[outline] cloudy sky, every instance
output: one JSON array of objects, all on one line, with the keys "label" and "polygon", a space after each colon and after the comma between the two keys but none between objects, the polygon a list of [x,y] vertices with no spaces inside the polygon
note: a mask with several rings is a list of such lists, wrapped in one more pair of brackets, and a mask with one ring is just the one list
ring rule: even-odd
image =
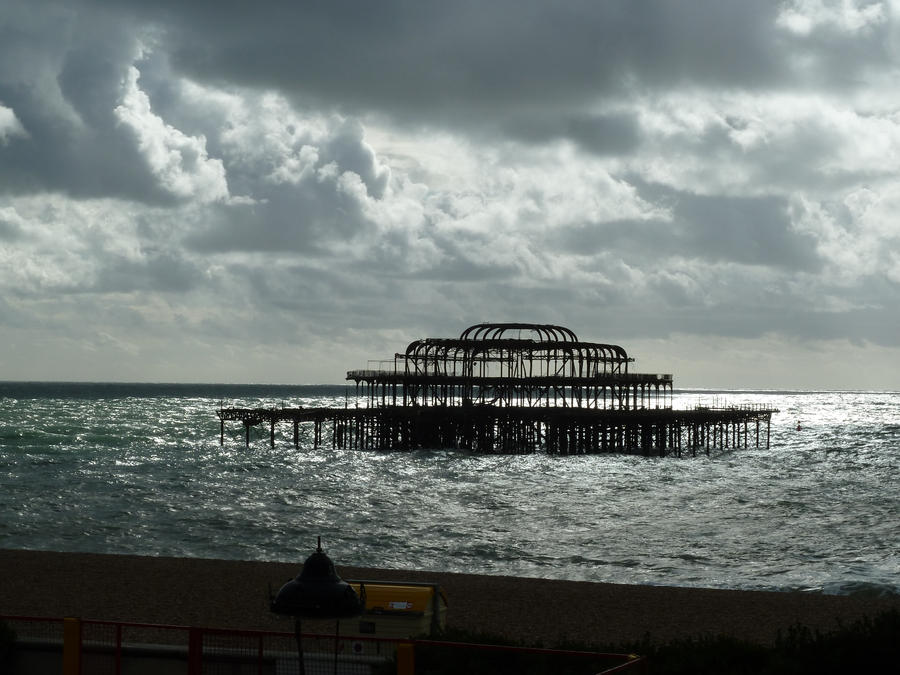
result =
[{"label": "cloudy sky", "polygon": [[0,18],[0,379],[307,383],[342,382],[347,371],[402,350],[415,338],[456,336],[468,325],[488,321],[551,323],[570,327],[584,340],[624,345],[639,371],[674,373],[677,387],[900,389],[900,2],[860,0],[708,1],[355,0],[246,2],[218,0],[2,0]]}]

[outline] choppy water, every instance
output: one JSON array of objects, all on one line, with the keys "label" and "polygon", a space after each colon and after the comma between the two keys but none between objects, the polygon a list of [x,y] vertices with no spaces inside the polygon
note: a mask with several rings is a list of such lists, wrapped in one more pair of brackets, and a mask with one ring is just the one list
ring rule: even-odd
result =
[{"label": "choppy water", "polygon": [[764,403],[782,410],[773,417],[771,448],[741,450],[711,458],[480,456],[441,450],[389,454],[292,447],[290,424],[281,427],[274,450],[268,446],[268,428],[257,428],[250,449],[244,448],[241,425],[232,425],[221,448],[215,408],[223,401],[243,405],[344,405],[343,388],[194,385],[72,385],[0,383],[0,547],[301,562],[314,548],[318,534],[337,565],[392,567],[599,581],[732,588],[797,589],[835,593],[900,593],[900,392],[677,392],[675,407],[707,403]]}]

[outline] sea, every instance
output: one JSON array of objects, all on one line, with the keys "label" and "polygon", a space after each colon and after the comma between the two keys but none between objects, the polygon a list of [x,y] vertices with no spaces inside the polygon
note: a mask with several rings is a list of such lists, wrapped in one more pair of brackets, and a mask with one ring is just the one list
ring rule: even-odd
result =
[{"label": "sea", "polygon": [[219,406],[355,406],[354,390],[342,386],[0,382],[0,548],[295,562],[299,564],[316,549],[317,537],[337,565],[689,587],[782,590],[877,596],[900,594],[900,392],[676,390],[673,407],[761,404],[780,410],[772,417],[770,445],[690,457],[503,455],[480,455],[434,448],[405,453],[313,448],[311,430],[301,429],[300,448],[294,448],[291,424],[277,426],[275,447],[270,447],[268,426],[254,427],[248,448],[239,422],[226,425],[223,445],[216,410]]}]

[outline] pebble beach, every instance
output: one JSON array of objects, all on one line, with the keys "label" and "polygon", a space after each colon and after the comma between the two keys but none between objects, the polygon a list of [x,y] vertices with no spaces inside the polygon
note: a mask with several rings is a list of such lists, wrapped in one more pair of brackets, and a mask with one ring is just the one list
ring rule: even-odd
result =
[{"label": "pebble beach", "polygon": [[[673,639],[726,635],[762,644],[772,644],[779,634],[798,624],[824,632],[900,605],[896,595],[847,596],[816,593],[734,590],[601,583],[487,575],[341,566],[336,560],[338,574],[345,579],[429,582],[438,584],[447,599],[447,628],[500,636],[530,646],[603,645],[626,643],[647,637],[660,644]],[[45,617],[74,616],[87,619],[259,630],[292,631],[292,622],[269,612],[268,594],[298,574],[303,564],[0,549],[0,614]],[[317,627],[310,622],[303,628],[315,633]],[[334,629],[330,624],[321,627],[324,633]]]}]

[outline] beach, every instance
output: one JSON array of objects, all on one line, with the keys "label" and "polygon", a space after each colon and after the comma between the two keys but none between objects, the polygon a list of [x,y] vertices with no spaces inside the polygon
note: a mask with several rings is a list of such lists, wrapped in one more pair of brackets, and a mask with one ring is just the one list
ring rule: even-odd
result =
[{"label": "beach", "polygon": [[[797,623],[823,632],[900,605],[898,596],[845,596],[816,593],[732,590],[600,583],[499,576],[343,566],[336,560],[338,574],[345,579],[426,582],[438,583],[447,600],[447,628],[498,636],[534,646],[558,646],[566,644],[603,645],[626,643],[647,637],[660,643],[679,638],[725,635],[767,645]],[[45,617],[73,616],[88,619],[243,629],[290,631],[292,621],[269,612],[269,594],[300,572],[302,563],[221,560],[0,549],[0,614]],[[304,622],[304,630],[330,632],[334,625]]]}]

